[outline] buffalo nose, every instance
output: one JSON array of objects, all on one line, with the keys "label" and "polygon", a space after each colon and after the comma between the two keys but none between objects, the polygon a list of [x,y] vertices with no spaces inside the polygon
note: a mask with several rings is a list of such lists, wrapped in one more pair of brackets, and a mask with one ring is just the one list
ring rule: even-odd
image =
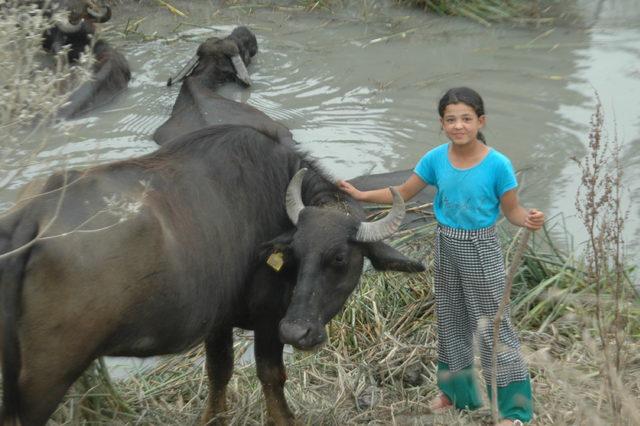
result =
[{"label": "buffalo nose", "polygon": [[295,344],[301,341],[310,334],[312,328],[308,325],[292,321],[282,321],[280,324],[280,337],[282,342],[285,343]]}]

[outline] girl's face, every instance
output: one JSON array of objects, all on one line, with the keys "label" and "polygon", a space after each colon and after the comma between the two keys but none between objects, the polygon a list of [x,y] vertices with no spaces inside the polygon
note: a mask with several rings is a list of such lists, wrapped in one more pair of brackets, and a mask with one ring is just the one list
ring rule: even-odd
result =
[{"label": "girl's face", "polygon": [[484,127],[485,119],[484,115],[478,117],[474,109],[465,103],[448,104],[444,111],[443,117],[440,118],[442,128],[453,144],[460,146],[467,145],[473,143],[479,143],[477,136],[480,129]]}]

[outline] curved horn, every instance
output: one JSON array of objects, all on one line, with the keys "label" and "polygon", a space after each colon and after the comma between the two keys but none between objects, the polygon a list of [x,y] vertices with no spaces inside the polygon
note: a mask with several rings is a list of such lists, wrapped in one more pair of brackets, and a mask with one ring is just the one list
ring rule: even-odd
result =
[{"label": "curved horn", "polygon": [[302,182],[307,169],[308,168],[302,168],[292,178],[287,188],[285,202],[286,200],[286,210],[289,217],[293,224],[297,225],[299,214],[305,207],[302,201],[302,197],[301,193],[302,187]]},{"label": "curved horn", "polygon": [[57,21],[56,19],[55,24],[58,29],[64,33],[68,34],[75,33],[79,32],[82,28],[83,20],[79,20],[77,24],[72,24],[68,21],[66,22],[58,20]]},{"label": "curved horn", "polygon": [[384,218],[374,222],[363,222],[360,224],[355,240],[361,242],[372,242],[379,241],[390,236],[397,231],[405,215],[405,206],[403,198],[395,188],[389,187],[393,197],[393,205],[389,214]]},{"label": "curved horn", "polygon": [[167,86],[171,86],[172,84],[180,82],[190,75],[197,66],[199,62],[199,57],[196,53],[182,69],[179,73],[174,76],[169,78],[167,82]]},{"label": "curved horn", "polygon": [[240,55],[234,55],[231,59],[233,65],[236,72],[236,77],[241,81],[247,86],[251,86],[251,81],[248,72],[244,63]]},{"label": "curved horn", "polygon": [[109,6],[105,6],[101,9],[95,9],[91,6],[88,6],[86,10],[87,14],[93,18],[95,22],[99,23],[103,23],[109,21],[112,15],[111,13],[111,9]]}]

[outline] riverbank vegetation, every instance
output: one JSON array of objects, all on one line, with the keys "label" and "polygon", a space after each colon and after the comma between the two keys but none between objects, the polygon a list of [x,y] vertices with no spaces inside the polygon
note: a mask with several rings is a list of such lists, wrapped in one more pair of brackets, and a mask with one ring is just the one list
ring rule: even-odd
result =
[{"label": "riverbank vegetation", "polygon": [[420,7],[429,12],[445,15],[465,17],[488,26],[493,22],[508,22],[526,24],[540,24],[553,22],[553,7],[556,2],[547,0],[463,0],[393,0],[400,4]]},{"label": "riverbank vegetation", "polygon": [[[551,24],[564,13],[558,10],[560,2],[555,0],[416,0],[388,0],[401,7],[419,8],[428,13],[451,16],[459,16],[487,26],[500,22],[506,22],[514,24],[531,25]],[[308,11],[322,10],[327,11],[334,11],[350,5],[357,4],[368,10],[375,1],[365,0],[292,0],[288,2],[276,2],[272,0],[219,0],[219,7],[285,7],[298,6]],[[178,16],[186,16],[184,12],[169,0],[145,0],[154,2],[159,6],[167,9]],[[121,0],[111,0],[117,2]]]}]

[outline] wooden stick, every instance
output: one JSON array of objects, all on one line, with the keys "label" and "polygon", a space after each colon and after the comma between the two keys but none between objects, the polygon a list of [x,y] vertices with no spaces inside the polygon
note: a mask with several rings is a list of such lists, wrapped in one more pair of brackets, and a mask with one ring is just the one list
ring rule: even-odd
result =
[{"label": "wooden stick", "polygon": [[[520,239],[508,269],[505,282],[505,287],[502,299],[495,317],[493,323],[492,371],[491,386],[492,395],[491,396],[491,405],[493,420],[496,425],[499,421],[499,414],[497,400],[497,351],[499,343],[499,328],[505,310],[510,300],[510,295],[513,283],[513,279],[519,267],[522,256],[528,245],[528,241],[531,233],[530,229],[520,229],[515,237]],[[524,234],[520,235],[523,230]]]}]

